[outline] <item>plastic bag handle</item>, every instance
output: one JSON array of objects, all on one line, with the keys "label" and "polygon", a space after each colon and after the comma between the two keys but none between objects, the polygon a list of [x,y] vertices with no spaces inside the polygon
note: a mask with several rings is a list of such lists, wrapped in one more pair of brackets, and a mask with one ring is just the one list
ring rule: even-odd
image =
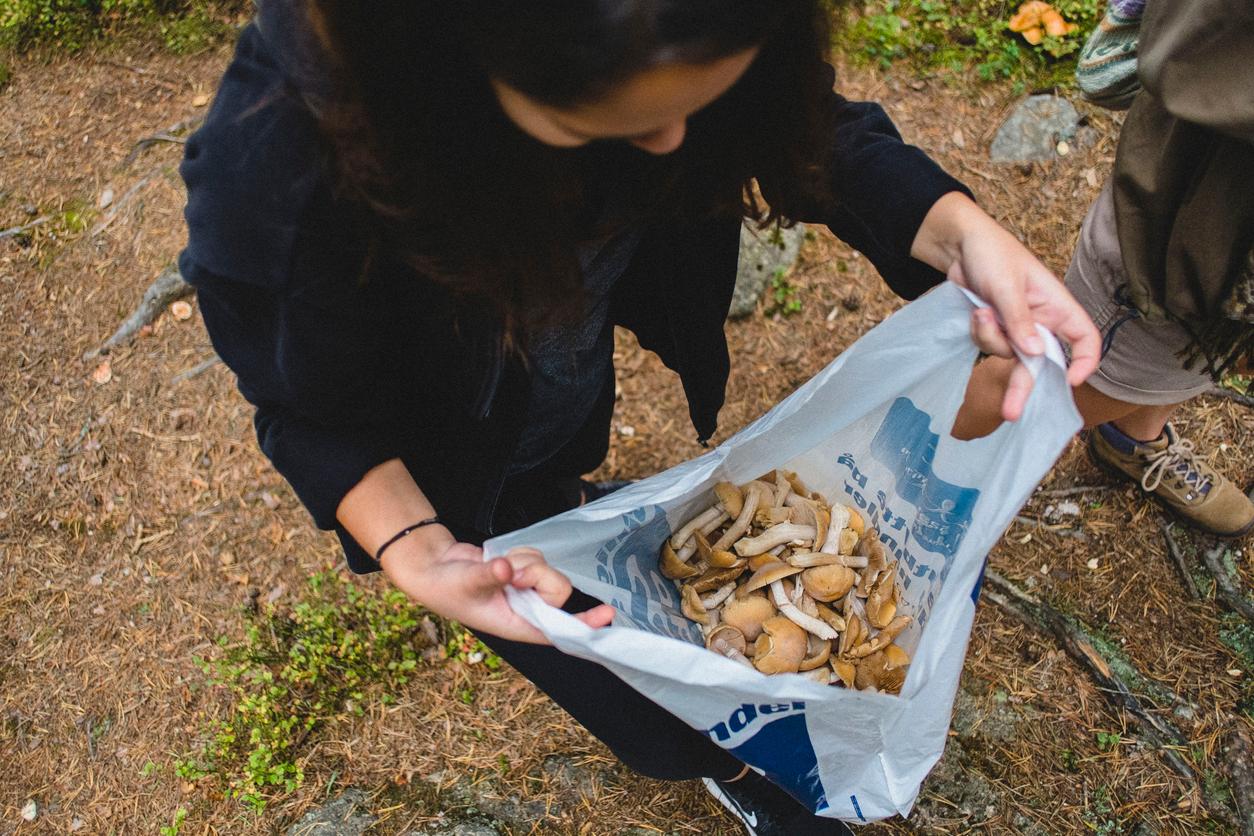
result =
[{"label": "plastic bag handle", "polygon": [[[1042,339],[1045,349],[1042,355],[1028,355],[1013,346],[1016,356],[1030,372],[1034,380],[1039,377],[1044,368],[1044,363],[1052,362],[1066,374],[1067,370],[1067,361],[1057,336],[1039,323],[1034,323],[1037,333]],[[992,309],[992,306],[967,288],[958,286],[962,293],[974,307]],[[1004,325],[1001,317],[997,315],[998,322]]]}]

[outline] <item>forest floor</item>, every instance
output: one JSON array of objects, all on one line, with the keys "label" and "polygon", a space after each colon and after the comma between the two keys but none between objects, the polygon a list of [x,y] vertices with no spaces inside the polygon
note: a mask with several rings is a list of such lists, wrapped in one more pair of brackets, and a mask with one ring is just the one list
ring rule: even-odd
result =
[{"label": "forest floor", "polygon": [[[0,230],[48,218],[0,241],[0,779],[0,833],[278,833],[346,786],[363,789],[375,821],[370,833],[400,833],[457,813],[468,786],[484,798],[521,799],[526,813],[506,829],[561,834],[742,832],[695,782],[669,784],[634,776],[517,674],[445,653],[427,653],[394,700],[355,705],[327,716],[298,748],[304,783],[254,814],[212,781],[178,769],[232,696],[208,684],[197,658],[219,654],[217,638],[240,639],[258,606],[289,610],[303,599],[312,573],[343,570],[335,539],[320,532],[255,446],[249,408],[222,365],[199,368],[213,353],[193,303],[189,320],[163,315],[135,343],[104,358],[83,359],[111,333],[185,241],[177,142],[135,143],[200,116],[230,55],[227,47],[188,59],[115,44],[67,58],[12,60],[13,81],[0,92]],[[1077,441],[1046,477],[1042,492],[1089,486],[1073,496],[1078,514],[1046,516],[1059,499],[1035,496],[989,558],[996,571],[1090,626],[1175,701],[1148,701],[1188,737],[1178,751],[1198,780],[1182,778],[1053,639],[983,601],[972,633],[950,746],[910,818],[871,826],[865,832],[1231,833],[1205,806],[1227,793],[1219,740],[1238,723],[1250,729],[1253,632],[1222,608],[1209,575],[1194,566],[1201,597],[1191,597],[1167,554],[1157,508],[1094,469]],[[1098,139],[1055,162],[1011,167],[988,162],[988,143],[1016,98],[1008,88],[846,67],[840,86],[848,96],[882,101],[904,134],[971,186],[982,204],[1061,275],[1083,216],[1113,160],[1118,121],[1080,105]],[[733,371],[718,441],[766,411],[899,305],[864,259],[818,229],[790,278],[802,308],[787,319],[757,315],[727,324]],[[622,334],[615,354],[621,390],[604,477],[638,479],[700,454],[676,377]],[[1254,413],[1231,401],[1203,398],[1181,410],[1177,424],[1207,458],[1242,485],[1254,480]],[[1227,556],[1249,587],[1254,571],[1249,552],[1236,546]],[[554,764],[574,765],[593,778],[573,785]],[[385,580],[367,576],[349,581],[377,593]]]}]

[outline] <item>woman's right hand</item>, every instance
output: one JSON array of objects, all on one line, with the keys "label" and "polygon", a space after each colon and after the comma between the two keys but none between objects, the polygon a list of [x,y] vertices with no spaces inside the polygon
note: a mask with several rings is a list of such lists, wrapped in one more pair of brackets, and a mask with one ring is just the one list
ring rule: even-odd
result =
[{"label": "woman's right hand", "polygon": [[[565,603],[572,591],[571,583],[565,576],[547,564],[539,551],[531,548],[514,548],[503,557],[484,562],[482,548],[453,540],[441,526],[431,526],[437,531],[421,532],[429,536],[409,536],[390,547],[383,556],[383,569],[392,581],[411,598],[441,616],[455,620],[469,628],[511,640],[541,644],[549,643],[542,633],[511,609],[505,595],[505,586],[535,590],[547,604],[559,607]],[[613,618],[614,608],[603,604],[575,616],[592,628],[606,627]]]}]

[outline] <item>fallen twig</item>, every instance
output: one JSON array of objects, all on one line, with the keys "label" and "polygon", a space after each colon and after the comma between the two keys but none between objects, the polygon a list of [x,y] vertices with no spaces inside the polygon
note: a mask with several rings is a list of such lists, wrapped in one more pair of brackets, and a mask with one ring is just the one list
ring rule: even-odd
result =
[{"label": "fallen twig", "polygon": [[211,357],[205,360],[193,367],[177,374],[171,380],[172,385],[177,384],[196,377],[221,362],[221,358],[215,354]]},{"label": "fallen twig", "polygon": [[128,71],[144,77],[153,83],[172,91],[176,91],[180,88],[177,84],[147,69],[130,65],[123,62],[107,59],[101,59],[101,63]]},{"label": "fallen twig", "polygon": [[1053,636],[1073,660],[1085,670],[1112,704],[1125,710],[1136,719],[1144,737],[1154,745],[1172,770],[1198,787],[1203,803],[1212,815],[1226,822],[1231,820],[1231,813],[1203,790],[1193,769],[1179,753],[1188,750],[1189,740],[1173,724],[1148,710],[1096,648],[1088,630],[1081,622],[1065,615],[1047,603],[1023,591],[992,569],[986,569],[984,594],[996,604],[1028,625]]},{"label": "fallen twig", "polygon": [[1051,524],[1041,520],[1020,515],[1016,515],[1015,522],[1027,526],[1039,528],[1059,536],[1070,537],[1087,540],[1087,535],[1084,531],[1070,527],[1064,524]]},{"label": "fallen twig", "polygon": [[1233,401],[1247,407],[1254,407],[1254,397],[1236,391],[1224,386],[1218,386],[1205,394],[1205,395]]},{"label": "fallen twig", "polygon": [[1160,523],[1169,555],[1175,564],[1192,598],[1199,601],[1201,597],[1191,574],[1188,570],[1183,554],[1172,534],[1173,523]]},{"label": "fallen twig", "polygon": [[0,230],[0,239],[19,235],[32,228],[43,224],[53,219],[52,215],[44,215],[26,224],[12,227],[4,230]]},{"label": "fallen twig", "polygon": [[1242,836],[1254,836],[1254,747],[1247,732],[1239,726],[1227,735],[1220,747],[1220,752],[1229,766],[1229,783],[1238,811],[1238,826]]},{"label": "fallen twig", "polygon": [[150,324],[163,309],[171,303],[194,294],[194,288],[183,280],[176,265],[171,265],[162,271],[144,292],[140,302],[135,310],[104,343],[100,348],[86,353],[83,359],[90,359],[102,353],[107,353],[112,349],[134,337],[144,325]]},{"label": "fallen twig", "polygon": [[130,165],[144,150],[159,142],[168,142],[183,143],[187,140],[182,135],[196,129],[203,121],[204,116],[196,116],[176,123],[163,130],[138,140],[124,159],[122,163],[123,167]]},{"label": "fallen twig", "polygon": [[1032,498],[1064,498],[1076,495],[1108,491],[1114,489],[1110,486],[1106,485],[1090,485],[1061,489],[1037,491]]},{"label": "fallen twig", "polygon": [[1232,610],[1254,625],[1254,607],[1231,577],[1227,569],[1221,560],[1228,549],[1227,543],[1219,542],[1212,548],[1201,552],[1204,563],[1216,582],[1216,595]]},{"label": "fallen twig", "polygon": [[108,227],[116,218],[123,207],[138,194],[140,190],[156,177],[162,173],[163,167],[159,166],[140,179],[127,190],[122,196],[112,203],[106,215],[91,229],[89,237],[94,237]]}]

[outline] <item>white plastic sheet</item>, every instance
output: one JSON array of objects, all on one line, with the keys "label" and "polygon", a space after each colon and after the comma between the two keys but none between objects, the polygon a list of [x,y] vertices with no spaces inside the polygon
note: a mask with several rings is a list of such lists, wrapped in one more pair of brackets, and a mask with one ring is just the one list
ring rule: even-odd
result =
[{"label": "white plastic sheet", "polygon": [[[978,351],[969,337],[969,315],[977,299],[947,283],[906,307],[872,330],[784,401],[717,449],[590,504],[485,543],[489,558],[521,544],[536,547],[579,588],[618,609],[614,627],[595,631],[529,593],[509,590],[511,605],[565,652],[601,663],[626,682],[759,770],[820,815],[860,822],[909,813],[924,778],[943,751],[987,553],[1081,424],[1066,383],[1063,356],[1055,339],[1041,328],[1048,347],[1045,357],[1028,358],[1036,383],[1021,420],[981,439],[962,443],[948,435]],[[704,649],[696,626],[682,616],[677,590],[656,568],[660,546],[671,531],[712,503],[712,486],[720,480],[742,483],[776,467],[796,471],[811,490],[858,508],[896,559],[904,612],[915,620],[897,641],[913,658],[901,695],[866,694],[814,683],[796,675],[767,677]]]}]

